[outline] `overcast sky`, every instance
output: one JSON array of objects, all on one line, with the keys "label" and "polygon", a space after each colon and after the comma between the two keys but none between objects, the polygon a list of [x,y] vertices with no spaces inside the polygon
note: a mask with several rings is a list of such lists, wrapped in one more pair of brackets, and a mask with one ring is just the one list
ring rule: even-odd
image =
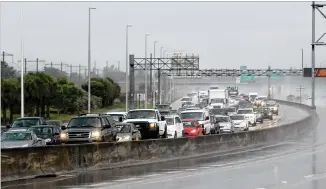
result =
[{"label": "overcast sky", "polygon": [[[96,60],[97,67],[103,68],[107,59],[110,64],[117,64],[117,60],[121,60],[121,69],[125,69],[125,24],[133,24],[129,31],[130,47],[128,51],[138,57],[144,57],[145,44],[144,39],[145,33],[151,33],[148,42],[148,52],[153,52],[153,41],[158,39],[157,54],[159,54],[159,47],[164,46],[170,51],[181,51],[200,54],[200,68],[238,68],[242,65],[246,65],[250,68],[266,68],[269,63],[274,68],[301,67],[301,47],[305,52],[305,65],[310,63],[311,46],[311,2],[91,2],[23,2],[24,18],[22,23],[20,16],[20,2],[2,2],[1,11],[2,24],[1,29],[1,45],[4,51],[15,54],[15,59],[20,59],[20,38],[22,25],[25,42],[25,56],[29,59],[41,58],[48,62],[87,65],[88,7],[97,7],[92,12],[92,62]],[[326,31],[326,21],[317,11],[316,16],[317,38]],[[326,49],[318,46],[316,56],[317,67],[321,61],[326,68]]]}]

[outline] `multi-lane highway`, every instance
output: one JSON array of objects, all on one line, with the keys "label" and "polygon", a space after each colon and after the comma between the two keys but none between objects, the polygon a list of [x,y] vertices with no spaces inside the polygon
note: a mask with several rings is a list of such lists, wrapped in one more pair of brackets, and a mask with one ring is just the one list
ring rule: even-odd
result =
[{"label": "multi-lane highway", "polygon": [[[240,188],[247,189],[291,187],[296,182],[300,182],[314,180],[317,176],[311,173],[311,163],[312,149],[309,145],[311,140],[308,138],[304,143],[293,141],[281,141],[276,145],[247,148],[236,152],[212,155],[207,157],[199,157],[155,164],[143,165],[139,167],[128,167],[119,169],[90,171],[74,174],[60,175],[62,176],[51,178],[41,178],[10,183],[2,183],[2,188],[14,189],[15,188],[33,188],[40,189],[45,188],[49,189],[60,188],[96,188],[100,189],[145,188],[191,188],[195,189],[208,188]],[[308,113],[302,110],[288,106],[282,105],[280,109],[280,114],[272,121],[268,121],[251,128],[251,130],[277,126],[299,120],[308,115]],[[324,147],[316,144],[316,153],[322,153]],[[174,109],[180,107],[180,101],[177,101],[171,105]],[[296,176],[290,177],[294,172]]]}]

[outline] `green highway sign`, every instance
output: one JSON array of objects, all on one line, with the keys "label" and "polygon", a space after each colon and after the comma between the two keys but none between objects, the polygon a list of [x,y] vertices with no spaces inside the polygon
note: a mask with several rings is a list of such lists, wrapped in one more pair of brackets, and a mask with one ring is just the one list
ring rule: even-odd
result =
[{"label": "green highway sign", "polygon": [[247,66],[240,66],[240,70],[247,70]]},{"label": "green highway sign", "polygon": [[271,79],[280,79],[280,74],[278,73],[274,73],[271,75]]},{"label": "green highway sign", "polygon": [[254,75],[251,75],[244,74],[240,75],[240,81],[251,81],[255,80],[255,79]]}]

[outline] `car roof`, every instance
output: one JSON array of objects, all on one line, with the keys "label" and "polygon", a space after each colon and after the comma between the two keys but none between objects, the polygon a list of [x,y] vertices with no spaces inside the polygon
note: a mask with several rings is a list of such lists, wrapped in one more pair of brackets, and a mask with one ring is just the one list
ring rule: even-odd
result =
[{"label": "car roof", "polygon": [[16,129],[18,130],[10,130],[5,133],[18,133],[16,132],[25,133],[33,133],[33,131],[24,130],[20,130]]},{"label": "car roof", "polygon": [[127,114],[127,112],[108,112],[104,113],[109,115],[112,114]]},{"label": "car roof", "polygon": [[181,112],[184,113],[190,113],[192,112],[197,113],[195,112],[201,113],[208,112],[208,111],[201,109],[197,110],[188,110]]},{"label": "car roof", "polygon": [[196,122],[198,120],[194,119],[182,119],[182,122],[186,121],[187,122]]},{"label": "car roof", "polygon": [[36,126],[29,127],[31,128],[36,128],[49,127],[58,127],[60,126],[52,125],[40,125]]},{"label": "car roof", "polygon": [[215,115],[215,117],[229,117],[231,116],[221,115]]},{"label": "car roof", "polygon": [[252,110],[254,108],[239,108],[241,109],[237,109],[240,110]]},{"label": "car roof", "polygon": [[134,110],[129,110],[130,112],[133,111],[159,111],[155,109],[132,109]]},{"label": "car roof", "polygon": [[17,118],[17,120],[30,119],[40,119],[42,117],[19,117],[21,118]]}]

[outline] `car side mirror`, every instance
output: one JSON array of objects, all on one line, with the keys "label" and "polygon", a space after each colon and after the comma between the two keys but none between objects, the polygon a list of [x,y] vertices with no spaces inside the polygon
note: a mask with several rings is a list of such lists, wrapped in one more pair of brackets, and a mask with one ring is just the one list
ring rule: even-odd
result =
[{"label": "car side mirror", "polygon": [[119,117],[119,122],[123,122],[123,118],[121,117]]},{"label": "car side mirror", "polygon": [[9,125],[6,125],[6,128],[9,129],[11,128],[11,125],[7,124]]},{"label": "car side mirror", "polygon": [[66,130],[66,126],[61,126],[61,130]]},{"label": "car side mirror", "polygon": [[209,120],[209,116],[206,116],[205,120]]},{"label": "car side mirror", "polygon": [[161,121],[165,121],[165,117],[163,116],[161,116]]}]

